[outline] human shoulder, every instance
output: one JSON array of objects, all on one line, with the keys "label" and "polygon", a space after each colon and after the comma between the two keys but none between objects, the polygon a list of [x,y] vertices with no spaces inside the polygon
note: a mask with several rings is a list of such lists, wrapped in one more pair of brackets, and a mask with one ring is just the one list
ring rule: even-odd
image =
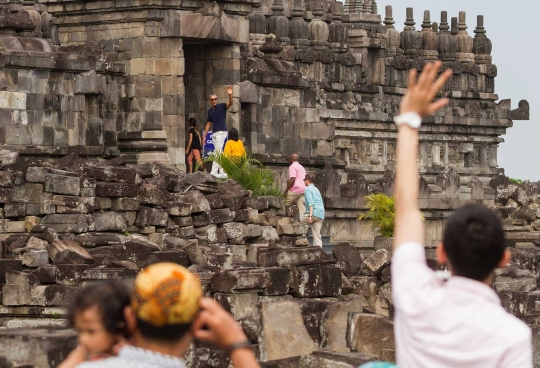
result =
[{"label": "human shoulder", "polygon": [[110,358],[98,360],[96,361],[90,361],[78,364],[75,368],[117,368],[128,367],[124,360],[119,357],[110,357]]}]

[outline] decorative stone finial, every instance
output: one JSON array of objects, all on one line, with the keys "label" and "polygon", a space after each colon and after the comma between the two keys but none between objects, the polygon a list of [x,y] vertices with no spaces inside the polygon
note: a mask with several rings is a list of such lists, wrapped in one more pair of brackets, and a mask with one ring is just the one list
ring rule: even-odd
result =
[{"label": "decorative stone finial", "polygon": [[348,51],[345,42],[346,42],[347,32],[346,28],[343,26],[341,17],[342,5],[341,3],[336,1],[333,5],[332,10],[333,18],[333,22],[329,26],[329,37],[330,47],[333,51],[341,53]]},{"label": "decorative stone finial", "polygon": [[355,0],[355,4],[354,7],[355,13],[359,15],[360,14],[363,12],[363,5],[365,0]]},{"label": "decorative stone finial", "polygon": [[[454,35],[452,35],[450,31],[450,27],[448,23],[448,15],[447,11],[441,11],[441,20],[438,38],[439,46],[438,44],[439,58],[444,61],[454,61],[456,58],[457,42]],[[457,18],[453,18],[456,22],[457,27]]]},{"label": "decorative stone finial", "polygon": [[456,17],[452,17],[451,20],[451,34],[453,35],[457,35],[458,31],[458,18]]},{"label": "decorative stone finial", "polygon": [[283,13],[284,8],[283,4],[283,0],[275,0],[271,8],[273,12],[268,19],[267,25],[268,33],[276,35],[276,41],[285,44],[285,45],[290,43],[289,32],[289,20]]},{"label": "decorative stone finial", "polygon": [[371,0],[364,0],[364,2],[363,11],[368,14],[371,14],[372,10],[372,5]]},{"label": "decorative stone finial", "polygon": [[439,31],[439,24],[437,22],[433,22],[432,25],[432,29],[434,33],[438,33]]},{"label": "decorative stone finial", "polygon": [[378,5],[376,0],[372,0],[372,14],[378,15]]},{"label": "decorative stone finial", "polygon": [[478,15],[477,20],[477,26],[475,30],[474,29],[475,37],[473,43],[473,52],[475,55],[475,59],[478,64],[491,64],[492,60],[491,51],[492,53],[492,44],[491,39],[487,38],[486,31],[484,27],[484,15]]},{"label": "decorative stone finial", "polygon": [[387,35],[388,35],[388,42],[386,50],[386,55],[389,57],[396,56],[402,53],[402,49],[400,47],[401,42],[401,38],[400,33],[396,30],[394,25],[395,23],[393,16],[393,9],[391,5],[387,5],[385,9],[386,10],[386,14],[384,22]]},{"label": "decorative stone finial", "polygon": [[462,11],[459,14],[458,29],[458,33],[455,37],[457,42],[457,52],[456,54],[457,60],[463,63],[473,63],[475,59],[473,52],[473,38],[467,34],[466,13]]},{"label": "decorative stone finial", "polygon": [[395,25],[394,27],[395,22],[393,16],[393,9],[391,5],[387,5],[385,9],[386,10],[384,22],[386,29],[395,29]]},{"label": "decorative stone finial", "polygon": [[328,45],[329,31],[328,24],[322,20],[324,13],[322,9],[322,5],[321,0],[314,0],[314,8],[313,15],[316,17],[309,24],[310,37],[313,50],[318,51],[325,51],[328,49]]},{"label": "decorative stone finial", "polygon": [[297,49],[304,49],[310,46],[309,36],[309,28],[308,23],[303,19],[304,11],[302,7],[302,0],[294,0],[294,7],[292,13],[292,19],[289,25],[289,36],[291,44]]},{"label": "decorative stone finial", "polygon": [[414,17],[413,8],[407,8],[406,13],[407,17],[406,18],[404,30],[401,34],[401,47],[405,55],[413,56],[417,56],[421,54],[422,44],[422,37],[421,33],[416,30],[415,25]]},{"label": "decorative stone finial", "polygon": [[405,26],[404,30],[416,30],[415,25],[416,24],[414,20],[414,12],[413,8],[407,8],[406,11],[406,17]]},{"label": "decorative stone finial", "polygon": [[421,54],[425,59],[430,60],[438,60],[438,41],[437,34],[433,31],[431,22],[430,17],[430,11],[426,10],[424,13],[424,19],[422,25],[422,29],[421,33],[422,39],[422,50]]},{"label": "decorative stone finial", "polygon": [[[266,34],[267,22],[266,17],[262,14],[261,10],[260,3],[253,3],[253,11],[248,15],[249,27],[249,34]],[[263,41],[264,43],[264,38]]]}]

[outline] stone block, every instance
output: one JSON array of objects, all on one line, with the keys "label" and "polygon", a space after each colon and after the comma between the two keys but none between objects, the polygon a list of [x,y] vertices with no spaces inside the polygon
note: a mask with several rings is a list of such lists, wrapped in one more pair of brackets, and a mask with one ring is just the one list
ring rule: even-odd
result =
[{"label": "stone block", "polygon": [[364,272],[369,275],[376,276],[380,276],[383,270],[391,261],[391,256],[389,252],[385,249],[381,249],[376,251],[365,259],[364,259],[360,269]]},{"label": "stone block", "polygon": [[216,225],[211,224],[206,226],[200,227],[195,229],[196,234],[205,237],[209,243],[227,243],[227,234],[225,228],[217,228]]},{"label": "stone block", "polygon": [[261,234],[260,239],[266,241],[275,241],[279,240],[279,235],[274,227],[270,226],[261,226]]},{"label": "stone block", "polygon": [[267,197],[247,197],[249,198],[245,198],[244,208],[252,208],[261,211],[269,209],[270,206],[269,201]]},{"label": "stone block", "polygon": [[89,264],[93,262],[93,257],[83,248],[77,243],[73,241],[55,240],[48,247],[48,251],[51,258],[54,264]]},{"label": "stone block", "polygon": [[49,264],[38,267],[38,268],[32,272],[38,279],[40,283],[41,284],[54,284],[56,281],[57,273],[58,269],[57,266],[53,265],[47,265]]},{"label": "stone block", "polygon": [[31,300],[30,293],[31,289],[39,284],[39,281],[35,275],[27,273],[15,271],[7,271],[5,274],[6,284],[3,289],[5,289],[7,285],[12,285],[9,293],[3,293],[3,305],[31,305]]},{"label": "stone block", "polygon": [[2,284],[6,283],[6,273],[10,271],[22,271],[22,261],[20,260],[4,259],[0,259],[0,283]]},{"label": "stone block", "polygon": [[271,250],[266,253],[266,263],[264,267],[278,266],[283,267],[306,265],[318,263],[322,263],[328,260],[329,256],[319,247],[308,247],[304,248],[294,248]]},{"label": "stone block", "polygon": [[347,328],[347,346],[354,352],[359,352],[377,357],[377,359],[382,360],[384,355],[389,351],[395,351],[395,342],[393,328],[393,323],[387,319],[381,316],[371,314],[359,313],[349,313]]},{"label": "stone block", "polygon": [[140,202],[139,198],[135,197],[136,198],[116,198],[112,199],[110,208],[114,211],[135,211],[139,210],[140,206]]},{"label": "stone block", "polygon": [[178,226],[179,227],[184,227],[193,226],[193,221],[192,217],[186,216],[188,217],[171,217],[169,218],[170,224],[168,224],[172,227]]},{"label": "stone block", "polygon": [[81,233],[88,231],[88,215],[66,214],[49,214],[42,219],[41,224],[47,227],[49,227],[60,233],[69,232]]},{"label": "stone block", "polygon": [[80,194],[81,182],[79,177],[68,176],[52,174],[53,173],[47,173],[45,183],[45,191],[59,194],[63,194],[77,196]]},{"label": "stone block", "polygon": [[4,209],[4,216],[7,218],[13,218],[24,217],[26,214],[26,204],[24,203],[13,203],[9,204],[5,204]]},{"label": "stone block", "polygon": [[324,315],[321,329],[323,332],[323,339],[322,346],[323,346],[334,352],[345,353],[350,352],[350,349],[347,345],[346,335],[347,329],[348,317],[349,313],[363,313],[364,298],[361,296],[355,296],[349,300],[335,303],[330,305]]},{"label": "stone block", "polygon": [[28,239],[28,240],[26,244],[26,248],[38,250],[46,250],[48,246],[48,242],[45,240],[32,236]]},{"label": "stone block", "polygon": [[153,252],[147,257],[146,262],[146,266],[148,266],[157,263],[166,262],[170,262],[178,264],[188,268],[190,262],[188,256],[186,252],[180,249],[170,250],[163,251]]},{"label": "stone block", "polygon": [[136,226],[160,226],[164,227],[167,226],[168,218],[168,214],[164,210],[157,208],[141,207],[138,213],[137,219],[135,223]]},{"label": "stone block", "polygon": [[165,208],[167,212],[170,216],[190,216],[193,206],[189,203],[182,202],[178,201],[174,201],[169,203],[165,206]]},{"label": "stone block", "polygon": [[40,204],[43,193],[43,184],[35,183],[25,183],[21,185],[17,185],[13,187],[13,202],[20,202],[25,203]]},{"label": "stone block", "polygon": [[374,356],[368,354],[358,353],[343,353],[327,351],[316,351],[311,354],[302,356],[294,367],[301,368],[317,367],[334,368],[356,368],[361,366],[376,359]]},{"label": "stone block", "polygon": [[116,212],[108,211],[106,212],[101,212],[92,214],[93,218],[94,227],[95,231],[124,231],[127,227],[127,223],[126,219],[125,214],[121,212]]},{"label": "stone block", "polygon": [[296,295],[300,297],[323,297],[321,296],[334,297],[341,294],[341,271],[336,267],[329,265],[308,265],[295,267],[292,272],[291,288]]},{"label": "stone block", "polygon": [[54,367],[59,365],[77,345],[77,335],[75,331],[67,329],[25,329],[17,328],[15,329],[8,329],[0,331],[0,344],[2,347],[3,356],[7,362],[24,362],[16,366],[25,367]]},{"label": "stone block", "polygon": [[113,198],[120,197],[136,197],[138,194],[138,187],[136,184],[122,183],[100,183],[102,182],[96,184],[96,195],[102,197],[109,197]]},{"label": "stone block", "polygon": [[233,221],[236,222],[250,222],[248,209],[238,209],[240,210],[231,211],[231,215],[233,216]]},{"label": "stone block", "polygon": [[73,301],[77,292],[78,288],[73,286],[61,285],[41,285],[34,287],[31,291],[31,303],[35,305],[46,306],[66,306],[70,305]]},{"label": "stone block", "polygon": [[345,276],[354,276],[358,275],[362,261],[359,251],[354,247],[348,243],[339,243],[333,248],[332,253],[338,262],[337,264]]},{"label": "stone block", "polygon": [[195,236],[195,231],[193,226],[189,226],[187,227],[183,227],[173,228],[170,232],[171,235],[176,237],[185,238],[190,238]]},{"label": "stone block", "polygon": [[274,360],[289,358],[309,354],[319,349],[308,333],[304,324],[300,307],[295,301],[279,301],[277,302],[265,302],[261,303],[261,315],[260,334],[265,337],[259,345],[260,351],[260,361],[264,362]]},{"label": "stone block", "polygon": [[495,269],[495,277],[493,283],[494,290],[498,292],[503,291],[515,291],[528,292],[537,289],[537,284],[535,274],[529,270],[521,269],[514,265],[510,265],[502,269]]},{"label": "stone block", "polygon": [[227,234],[227,239],[243,239],[252,238],[256,237],[261,236],[262,232],[260,225],[250,224],[246,225],[241,223],[230,222],[223,225],[223,227]]},{"label": "stone block", "polygon": [[230,209],[226,208],[222,209],[218,209],[212,210],[209,213],[209,215],[211,223],[218,224],[227,223],[232,221],[233,219]]},{"label": "stone block", "polygon": [[244,207],[245,201],[245,197],[241,195],[232,195],[226,194],[228,195],[222,195],[221,198],[222,203],[223,202],[224,206],[228,208],[232,211],[235,211],[240,209]]},{"label": "stone block", "polygon": [[289,286],[291,277],[291,273],[289,269],[285,268],[273,267],[265,268],[265,270],[270,276],[270,285],[264,290],[263,295],[272,296],[285,295],[289,293]]},{"label": "stone block", "polygon": [[24,266],[32,268],[36,268],[45,265],[49,263],[49,255],[47,251],[48,250],[31,249],[25,252],[24,252],[21,258],[22,262]]},{"label": "stone block", "polygon": [[259,298],[257,293],[237,293],[233,294],[223,293],[214,293],[214,299],[223,306],[224,309],[231,313],[235,320],[241,320],[246,318],[250,316],[257,311],[256,309],[259,302]]},{"label": "stone block", "polygon": [[201,192],[195,190],[179,195],[179,194],[172,196],[176,199],[174,200],[185,203],[188,203],[192,205],[192,212],[195,213],[204,212],[208,212],[211,210],[210,205],[208,201]]},{"label": "stone block", "polygon": [[98,179],[96,180],[107,182],[111,182],[128,183],[135,184],[137,179],[137,174],[136,170],[130,167],[93,167],[87,166],[83,167],[83,171],[88,177]]},{"label": "stone block", "polygon": [[209,225],[211,223],[209,214],[207,212],[203,212],[201,213],[192,217],[193,226],[198,227]]},{"label": "stone block", "polygon": [[26,232],[25,223],[25,221],[9,221],[8,223],[7,221],[7,226],[6,231],[9,233],[22,233]]},{"label": "stone block", "polygon": [[252,269],[242,269],[221,271],[215,274],[212,278],[211,288],[212,292],[220,292],[224,293],[239,292],[237,291],[244,292],[251,290],[261,290],[269,286],[270,286],[270,275],[260,268],[254,268]]},{"label": "stone block", "polygon": [[349,281],[350,281],[354,290],[354,294],[361,295],[367,300],[368,299],[374,297],[378,294],[379,290],[383,283],[378,278],[369,276],[355,276],[353,277],[349,277]]}]

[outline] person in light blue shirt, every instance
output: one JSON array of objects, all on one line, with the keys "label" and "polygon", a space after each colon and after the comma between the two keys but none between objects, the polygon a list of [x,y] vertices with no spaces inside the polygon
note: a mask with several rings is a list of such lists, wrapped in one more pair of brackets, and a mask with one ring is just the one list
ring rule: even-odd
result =
[{"label": "person in light blue shirt", "polygon": [[300,218],[300,222],[305,225],[311,225],[313,237],[313,245],[318,246],[322,248],[321,229],[324,218],[325,211],[322,197],[319,190],[313,185],[314,176],[311,174],[306,174],[304,181],[306,188],[304,193],[306,209],[305,213]]}]

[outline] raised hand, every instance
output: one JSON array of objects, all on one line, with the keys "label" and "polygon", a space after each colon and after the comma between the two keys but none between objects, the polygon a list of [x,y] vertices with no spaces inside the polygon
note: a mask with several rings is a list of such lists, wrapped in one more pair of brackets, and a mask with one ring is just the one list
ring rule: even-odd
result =
[{"label": "raised hand", "polygon": [[446,97],[436,101],[432,101],[452,75],[452,70],[446,70],[437,78],[442,62],[438,61],[434,63],[427,63],[424,68],[419,78],[416,69],[412,69],[409,74],[409,85],[406,93],[402,99],[399,111],[400,115],[410,112],[418,113],[422,118],[433,114],[445,106],[449,101]]},{"label": "raised hand", "polygon": [[210,298],[204,297],[200,299],[201,311],[192,326],[192,330],[195,337],[200,340],[209,342],[223,348],[229,347],[240,342],[246,341],[247,338],[241,327],[228,312],[227,312],[214,300]]},{"label": "raised hand", "polygon": [[232,86],[229,85],[226,90],[229,95],[232,95],[233,91]]}]

